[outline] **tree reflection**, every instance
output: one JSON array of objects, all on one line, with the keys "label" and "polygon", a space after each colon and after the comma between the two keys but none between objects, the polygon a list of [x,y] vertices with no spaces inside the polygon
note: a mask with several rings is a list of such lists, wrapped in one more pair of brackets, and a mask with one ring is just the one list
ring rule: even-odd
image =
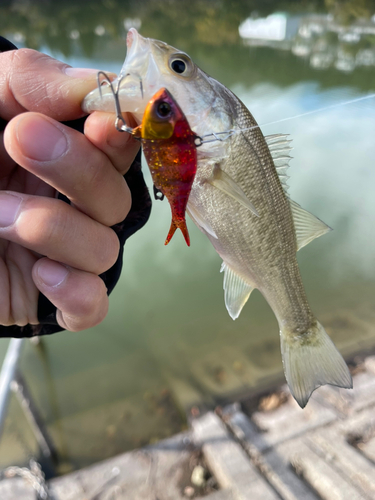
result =
[{"label": "tree reflection", "polygon": [[[258,0],[167,0],[62,0],[58,2],[51,0],[3,0],[0,9],[0,33],[9,37],[17,44],[37,49],[48,47],[50,51],[67,57],[81,55],[90,58],[122,61],[125,55],[125,39],[127,30],[134,25],[143,35],[163,40],[189,53],[201,66],[228,85],[237,81],[255,82],[264,78],[288,84],[304,75],[309,79],[312,70],[321,69],[327,74],[321,80],[335,84],[334,71],[352,72],[349,83],[368,88],[371,73],[375,67],[375,17],[375,7],[374,0],[306,0],[296,1]],[[288,19],[297,19],[299,27],[294,37],[280,43],[262,43],[278,51],[245,47],[239,35],[239,26],[248,18],[264,18],[276,12],[283,12]],[[373,25],[374,33],[368,30],[360,32],[360,26]],[[247,39],[247,45],[261,45],[258,40],[253,43]]]}]

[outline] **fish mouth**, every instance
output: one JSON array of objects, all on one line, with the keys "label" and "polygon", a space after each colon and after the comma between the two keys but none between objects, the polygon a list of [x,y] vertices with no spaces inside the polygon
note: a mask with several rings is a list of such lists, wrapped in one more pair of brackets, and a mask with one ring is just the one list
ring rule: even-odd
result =
[{"label": "fish mouth", "polygon": [[[152,96],[152,90],[157,86],[158,74],[159,72],[153,59],[150,40],[140,35],[135,28],[131,28],[128,33],[126,41],[127,45],[127,53],[124,63],[118,76],[112,83],[112,88],[108,84],[94,90],[85,97],[82,104],[82,108],[85,112],[90,113],[94,111],[100,111],[115,112],[115,101],[112,89],[118,94],[122,112],[129,112],[134,114],[137,121],[140,121],[143,113],[148,102]],[[136,116],[139,115],[140,119]]]},{"label": "fish mouth", "polygon": [[133,60],[134,58],[146,53],[146,52],[150,52],[150,39],[141,36],[135,28],[132,28],[128,31],[126,40],[127,48],[127,53],[123,67],[127,65],[133,64]]}]

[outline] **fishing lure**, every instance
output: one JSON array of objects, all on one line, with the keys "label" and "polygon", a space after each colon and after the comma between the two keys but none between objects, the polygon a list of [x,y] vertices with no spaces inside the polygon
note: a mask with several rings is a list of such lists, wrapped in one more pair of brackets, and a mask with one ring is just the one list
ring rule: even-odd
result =
[{"label": "fishing lure", "polygon": [[196,136],[192,131],[184,114],[168,90],[162,87],[153,97],[147,105],[141,125],[133,130],[132,135],[142,139],[143,151],[153,179],[154,185],[168,200],[171,206],[172,220],[169,232],[164,245],[169,243],[177,228],[180,229],[188,246],[190,246],[190,239],[185,218],[186,208],[197,168],[197,147],[195,143]]},{"label": "fishing lure", "polygon": [[[118,98],[118,92],[112,88],[117,112],[116,126],[117,130],[129,132],[134,138],[141,140],[145,157],[151,173],[154,184],[154,194],[157,199],[167,198],[171,207],[172,217],[170,229],[165,242],[165,246],[169,243],[178,227],[180,229],[188,246],[190,246],[190,239],[185,218],[186,208],[197,168],[197,146],[196,142],[197,136],[193,133],[183,112],[169,91],[165,87],[158,90],[146,106],[141,125],[133,129],[127,126],[122,116]],[[112,85],[104,73],[99,73],[104,75],[108,84]]]}]

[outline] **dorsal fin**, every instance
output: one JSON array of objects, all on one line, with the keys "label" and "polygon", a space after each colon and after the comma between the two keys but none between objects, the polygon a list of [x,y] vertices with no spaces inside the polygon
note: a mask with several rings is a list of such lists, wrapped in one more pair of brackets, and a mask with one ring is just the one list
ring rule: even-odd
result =
[{"label": "dorsal fin", "polygon": [[283,189],[288,197],[288,187],[287,181],[289,178],[287,171],[289,166],[289,162],[292,157],[288,155],[292,148],[290,145],[292,139],[287,139],[288,134],[275,134],[273,135],[265,136],[265,139],[268,146],[281,182]]},{"label": "dorsal fin", "polygon": [[[298,250],[316,238],[328,232],[332,229],[322,221],[309,212],[305,210],[292,200],[290,200],[290,204],[292,212],[297,240],[297,248]],[[289,177],[287,174],[290,158],[289,153],[293,147],[290,146],[291,140],[287,138],[289,134],[275,134],[264,137],[267,143],[283,188],[286,195],[289,199],[287,181]]]},{"label": "dorsal fin", "polygon": [[224,281],[223,286],[225,294],[225,304],[229,314],[234,321],[239,315],[243,307],[247,301],[254,287],[246,282],[237,274],[233,270],[229,268],[227,264],[223,261],[220,272],[224,272]]},{"label": "dorsal fin", "polygon": [[322,221],[309,212],[305,210],[298,204],[292,200],[290,200],[290,204],[292,212],[296,236],[297,242],[297,250],[298,250],[316,238],[323,235],[332,229]]}]

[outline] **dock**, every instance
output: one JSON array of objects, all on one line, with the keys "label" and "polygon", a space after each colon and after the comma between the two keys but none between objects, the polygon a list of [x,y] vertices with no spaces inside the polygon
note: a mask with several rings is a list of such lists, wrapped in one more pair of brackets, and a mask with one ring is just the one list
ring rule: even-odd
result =
[{"label": "dock", "polygon": [[0,500],[29,500],[37,498],[56,500],[185,500],[191,498],[205,500],[368,500],[375,499],[375,356],[369,356],[353,370],[354,390],[350,391],[327,386],[315,391],[306,408],[302,411],[290,395],[286,386],[261,398],[255,408],[246,402],[233,404],[192,418],[189,430],[151,446],[125,453],[81,470],[53,479],[45,484],[37,474],[23,469],[23,474],[12,467],[2,472],[4,478],[0,483]]}]

